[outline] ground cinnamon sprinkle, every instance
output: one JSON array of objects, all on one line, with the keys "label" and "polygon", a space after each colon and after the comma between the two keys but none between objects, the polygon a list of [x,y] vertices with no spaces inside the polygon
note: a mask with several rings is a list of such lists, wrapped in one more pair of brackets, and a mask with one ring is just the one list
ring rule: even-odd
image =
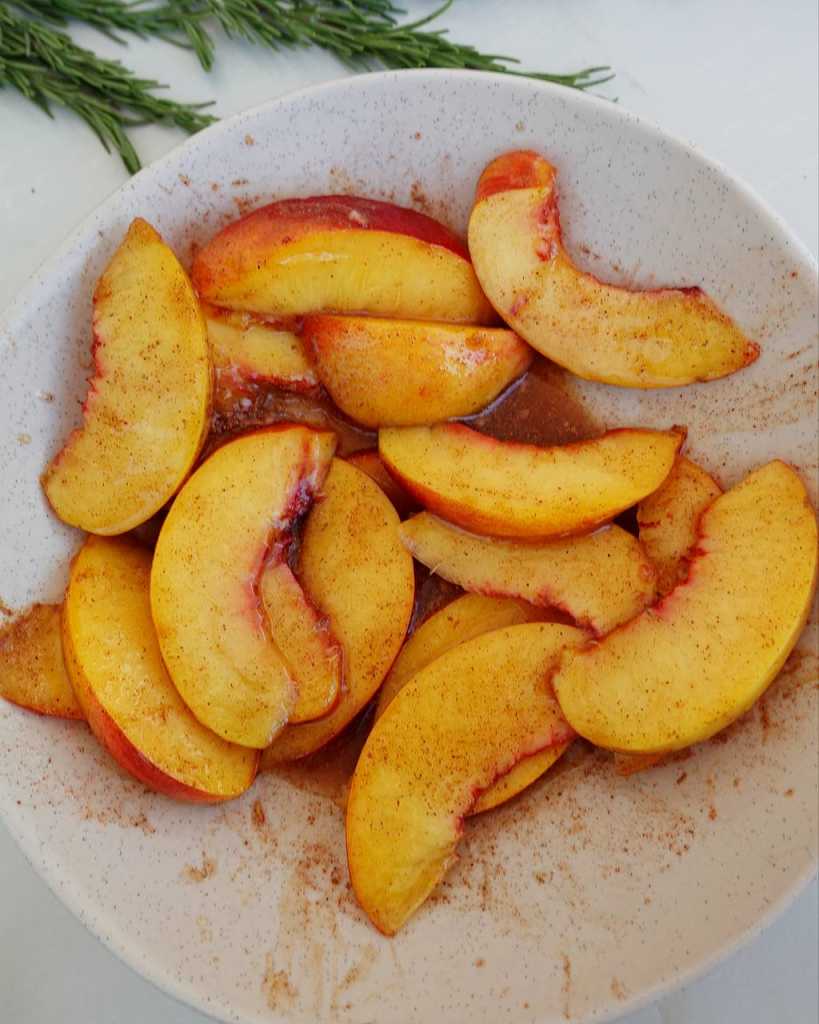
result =
[{"label": "ground cinnamon sprinkle", "polygon": [[563,1015],[568,1020],[571,1016],[570,1007],[572,979],[571,960],[566,954],[562,954],[563,970],[563,981],[562,990],[564,1001]]},{"label": "ground cinnamon sprinkle", "polygon": [[252,822],[255,827],[262,827],[266,822],[266,816],[261,801],[258,799],[254,801],[252,806],[251,815]]},{"label": "ground cinnamon sprinkle", "polygon": [[420,182],[416,180],[412,183],[410,192],[412,203],[423,211],[428,213],[430,208],[430,202]]},{"label": "ground cinnamon sprinkle", "polygon": [[627,993],[622,983],[618,978],[614,977],[611,982],[611,986],[610,986],[612,995],[619,1000],[623,1000],[627,997]]},{"label": "ground cinnamon sprinkle", "polygon": [[242,216],[259,206],[262,198],[260,195],[253,196],[237,196],[233,198],[233,203],[238,213]]},{"label": "ground cinnamon sprinkle", "polygon": [[203,858],[201,867],[197,867],[193,865],[186,865],[182,873],[187,880],[194,882],[201,882],[212,876],[215,872],[217,866],[215,861],[203,853]]},{"label": "ground cinnamon sprinkle", "polygon": [[762,740],[763,743],[767,742],[768,736],[771,726],[771,721],[768,707],[766,699],[763,697],[759,699],[758,704],[763,735]]},{"label": "ground cinnamon sprinkle", "polygon": [[132,827],[140,830],[146,835],[155,834],[156,829],[143,811],[133,814],[127,814],[119,804],[104,807],[94,806],[88,803],[83,806],[81,813],[82,819],[86,821],[94,821],[103,825],[114,824],[124,828]]},{"label": "ground cinnamon sprinkle", "polygon": [[274,961],[272,955],[267,954],[265,964],[265,970],[262,980],[262,988],[266,996],[268,1006],[272,1011],[292,1006],[298,994],[297,990],[293,985],[287,972],[275,969]]}]

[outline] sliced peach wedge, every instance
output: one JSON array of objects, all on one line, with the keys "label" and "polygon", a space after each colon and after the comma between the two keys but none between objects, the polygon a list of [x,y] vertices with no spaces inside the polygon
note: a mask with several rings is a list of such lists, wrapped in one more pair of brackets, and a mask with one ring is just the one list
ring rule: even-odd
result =
[{"label": "sliced peach wedge", "polygon": [[375,318],[314,315],[305,318],[302,335],[312,355],[319,377],[337,406],[359,424],[371,427],[428,424],[469,415],[483,409],[530,366],[533,351],[511,331],[461,325]]},{"label": "sliced peach wedge", "polygon": [[632,618],[653,602],[655,595],[655,570],[638,540],[617,525],[611,525],[589,535],[534,542],[487,537],[466,532],[428,513],[421,513],[401,523],[401,538],[415,558],[436,574],[474,593],[522,599],[541,608],[556,608],[599,635]]},{"label": "sliced peach wedge", "polygon": [[288,726],[262,756],[262,768],[303,757],[321,748],[346,727],[375,694],[403,643],[415,600],[413,562],[398,536],[399,518],[379,486],[360,470],[340,459],[334,459],[318,500],[309,513],[304,528],[297,574],[307,593],[327,617],[332,631],[342,648],[345,690],[331,712],[316,721]]},{"label": "sliced peach wedge", "polygon": [[97,284],[94,294],[93,335],[94,374],[85,400],[83,425],[72,434],[43,475],[43,489],[56,514],[68,524],[102,535],[120,534],[145,522],[173,496],[189,472],[204,441],[209,423],[212,377],[205,326],[193,288],[174,254],[149,224],[136,219]]},{"label": "sliced peach wedge", "polygon": [[35,604],[21,617],[0,630],[0,696],[22,707],[40,714],[70,719],[83,719],[84,715],[75,695],[65,667],[61,634],[61,609],[59,605]]},{"label": "sliced peach wedge", "polygon": [[556,170],[545,158],[530,150],[505,153],[487,166],[479,180],[469,226],[469,249],[481,285],[503,319],[538,351],[580,377],[616,385],[641,388],[672,387],[719,378],[741,369],[756,360],[760,350],[704,292],[695,287],[636,290],[606,284],[576,267],[563,246],[558,208]]},{"label": "sliced peach wedge", "polygon": [[298,392],[309,392],[318,388],[318,380],[300,337],[286,325],[269,322],[251,314],[205,306],[203,308],[213,363],[217,376],[233,383],[236,390],[249,384],[264,384]]},{"label": "sliced peach wedge", "polygon": [[[431,616],[418,627],[404,646],[379,692],[375,720],[381,717],[398,692],[422,669],[452,648],[483,634],[512,625],[548,619],[548,613],[524,602],[505,598],[493,598],[475,594],[464,594]],[[526,757],[479,795],[471,813],[476,814],[493,808],[514,796],[535,781],[556,762],[568,746],[568,740]]]},{"label": "sliced peach wedge", "polygon": [[262,574],[259,589],[273,643],[282,655],[297,688],[297,701],[289,717],[290,725],[320,718],[332,709],[342,694],[343,674],[341,648],[332,631],[329,621],[312,602],[281,555],[272,558]]},{"label": "sliced peach wedge", "polygon": [[374,720],[380,718],[396,695],[415,674],[438,657],[459,644],[496,629],[545,619],[544,611],[524,601],[506,598],[497,598],[467,593],[458,597],[424,620],[412,633],[402,648],[379,691]]},{"label": "sliced peach wedge", "polygon": [[387,428],[379,432],[379,454],[390,472],[429,510],[473,532],[509,537],[556,537],[591,531],[658,488],[667,476],[683,440],[683,433],[635,429],[614,430],[597,439],[554,447],[546,447],[499,441],[460,424],[441,424],[433,427]]},{"label": "sliced peach wedge", "polygon": [[151,617],[149,590],[151,563],[150,552],[125,539],[110,539],[90,537],[73,562],[63,612],[63,633],[66,661],[76,694],[95,735],[114,758],[130,774],[154,790],[177,799],[200,803],[218,802],[238,796],[250,786],[257,772],[258,752],[224,741],[200,723],[181,699],[164,666]]},{"label": "sliced peach wedge", "polygon": [[477,797],[524,758],[569,740],[572,734],[545,679],[549,669],[566,645],[584,641],[585,633],[571,627],[547,623],[528,623],[490,632],[455,647],[417,673],[392,701],[371,732],[361,754],[352,780],[346,815],[347,851],[351,882],[358,901],[379,931],[392,936],[427,898],[453,862],[464,818],[474,808]]},{"label": "sliced peach wedge", "polygon": [[365,449],[356,452],[346,457],[346,461],[365,473],[378,484],[395,508],[401,519],[418,508],[418,504],[387,470],[380,457],[377,449]]},{"label": "sliced peach wedge", "polygon": [[667,594],[682,580],[687,570],[686,556],[695,543],[699,518],[705,510],[723,491],[706,471],[684,456],[678,456],[670,473],[659,489],[642,500],[636,508],[640,539],[658,572],[658,591],[661,596]]},{"label": "sliced peach wedge", "polygon": [[[282,425],[249,433],[219,448],[198,468],[179,493],[159,533],[151,578],[151,604],[162,653],[172,678],[183,699],[202,722],[225,739],[251,747],[265,748],[286,724],[298,703],[297,685],[283,655],[272,641],[259,587],[267,563],[283,561],[292,528],[322,484],[335,447],[335,435],[300,426]],[[281,579],[270,584],[280,590],[284,584]]]},{"label": "sliced peach wedge", "polygon": [[[714,479],[699,466],[684,456],[678,456],[670,474],[658,490],[637,505],[637,516],[640,540],[657,571],[657,594],[661,597],[667,594],[683,580],[688,571],[688,555],[695,545],[700,516],[722,491]],[[629,776],[664,763],[666,759],[665,753],[643,754],[630,754],[618,751],[614,755],[614,770],[618,775]]]},{"label": "sliced peach wedge", "polygon": [[566,653],[552,681],[564,715],[579,733],[600,747],[632,753],[649,754],[677,750],[709,738],[749,709],[775,677],[797,641],[809,614],[816,582],[817,560],[817,524],[804,487],[794,469],[776,460],[751,473],[744,481],[715,500],[701,517],[687,578],[658,604],[584,649]]},{"label": "sliced peach wedge", "polygon": [[219,306],[277,317],[298,316],[315,312],[355,313],[472,323],[492,323],[496,318],[476,279],[465,244],[447,228],[426,215],[388,203],[358,197],[331,195],[275,202],[254,211],[227,226],[198,253],[192,268],[192,281],[203,300]]}]

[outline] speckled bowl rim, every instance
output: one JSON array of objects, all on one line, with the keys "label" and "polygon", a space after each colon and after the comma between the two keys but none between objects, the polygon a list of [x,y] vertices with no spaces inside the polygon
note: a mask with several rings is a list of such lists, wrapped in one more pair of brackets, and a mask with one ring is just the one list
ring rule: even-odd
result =
[{"label": "speckled bowl rim", "polygon": [[[0,314],[0,330],[9,326],[32,301],[40,287],[52,276],[78,239],[99,214],[116,207],[122,192],[136,180],[144,181],[198,149],[204,137],[212,139],[244,122],[305,98],[317,99],[334,95],[363,81],[388,88],[397,80],[411,78],[445,88],[451,78],[494,79],[501,86],[513,82],[518,89],[528,87],[533,94],[559,94],[563,102],[574,103],[579,110],[602,109],[629,130],[642,131],[683,152],[716,173],[753,208],[755,214],[778,234],[785,236],[793,259],[803,265],[805,272],[816,277],[818,264],[804,243],[752,187],[734,175],[721,162],[701,154],[698,148],[653,123],[601,98],[550,83],[482,72],[429,69],[375,72],[345,77],[291,91],[220,121],[177,146],[124,183],[78,223],[63,244],[40,266],[16,298]],[[5,807],[0,800],[0,817],[33,869],[82,924],[125,964],[172,998],[215,1020],[219,1020],[194,990],[165,971],[160,963],[139,955],[115,919],[107,921],[103,914],[87,910],[72,885],[72,878],[33,843],[28,842],[11,806]],[[787,891],[748,927],[698,962],[624,999],[613,999],[610,1008],[578,1020],[597,1024],[618,1019],[642,1009],[664,995],[701,978],[751,942],[797,900],[818,873],[819,860],[796,877]]]}]

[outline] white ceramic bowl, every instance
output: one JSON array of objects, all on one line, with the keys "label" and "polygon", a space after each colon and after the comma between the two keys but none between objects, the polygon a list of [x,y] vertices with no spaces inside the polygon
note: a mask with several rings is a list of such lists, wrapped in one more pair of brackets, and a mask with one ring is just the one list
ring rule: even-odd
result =
[{"label": "white ceramic bowl", "polygon": [[[601,759],[544,780],[508,806],[469,823],[459,864],[430,903],[391,941],[376,933],[358,909],[347,886],[341,811],[334,804],[267,775],[245,798],[222,808],[192,808],[153,795],[121,775],[82,725],[45,720],[5,704],[0,707],[0,810],[31,862],[68,906],[125,961],[168,992],[225,1020],[407,1024],[590,1021],[624,1012],[701,971],[751,935],[794,896],[816,867],[816,657],[805,640],[759,707],[717,741],[664,768],[624,781]],[[578,384],[579,395],[609,424],[689,425],[689,452],[728,484],[773,455],[800,466],[816,495],[816,269],[803,248],[751,192],[702,156],[608,103],[536,82],[468,73],[404,72],[357,77],[291,95],[216,125],[139,174],[100,207],[32,281],[0,326],[0,472],[2,476],[0,598],[15,609],[35,599],[58,599],[78,536],[49,515],[38,484],[39,471],[78,417],[88,363],[90,297],[93,283],[133,215],[147,216],[183,256],[241,209],[281,196],[353,191],[423,207],[463,230],[476,178],[488,159],[511,146],[541,148],[558,166],[568,244],[582,264],[617,282],[701,283],[763,346],[756,365],[723,381],[676,391],[645,393]]]}]

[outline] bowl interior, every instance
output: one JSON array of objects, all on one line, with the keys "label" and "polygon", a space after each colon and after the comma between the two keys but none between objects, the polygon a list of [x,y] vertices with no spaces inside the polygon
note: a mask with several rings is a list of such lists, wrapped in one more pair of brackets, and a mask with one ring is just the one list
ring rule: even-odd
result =
[{"label": "bowl interior", "polygon": [[[629,779],[617,778],[603,755],[570,762],[509,804],[468,824],[457,866],[425,908],[391,941],[376,933],[358,909],[347,884],[342,810],[314,784],[265,775],[244,798],[219,809],[175,805],[123,777],[82,725],[50,721],[0,705],[0,809],[23,849],[64,901],[129,963],[168,991],[228,1021],[465,1022],[590,1020],[621,1012],[716,960],[785,901],[815,868],[817,831],[816,620],[760,705],[722,736],[660,769]],[[0,609],[60,597],[69,556],[80,539],[47,513],[38,474],[78,416],[89,366],[89,316],[92,285],[133,216],[149,218],[187,262],[193,250],[236,214],[276,197],[352,191],[417,207],[463,230],[477,176],[488,159],[510,147],[544,150],[559,168],[562,217],[569,247],[583,266],[616,283],[702,285],[762,344],[762,356],[752,368],[723,381],[672,391],[642,393],[567,381],[598,418],[610,425],[688,426],[688,451],[727,485],[773,455],[793,461],[816,497],[816,270],[802,249],[755,197],[702,157],[609,104],[536,83],[463,73],[425,72],[362,76],[290,96],[217,125],[143,172],[103,204],[31,283],[0,325],[0,464],[6,494],[0,513]]]}]

